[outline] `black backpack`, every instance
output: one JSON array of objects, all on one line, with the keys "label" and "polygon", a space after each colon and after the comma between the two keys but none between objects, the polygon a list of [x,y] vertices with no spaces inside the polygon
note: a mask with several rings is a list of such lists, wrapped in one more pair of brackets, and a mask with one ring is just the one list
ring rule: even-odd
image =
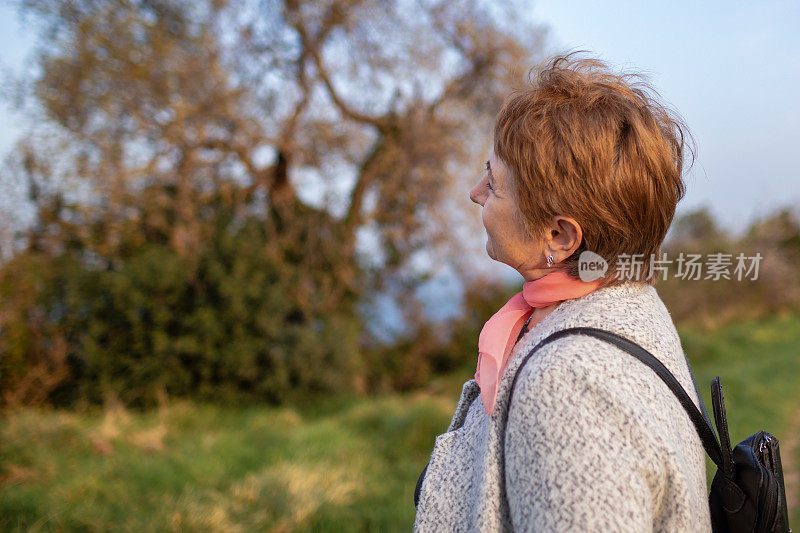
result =
[{"label": "black backpack", "polygon": [[[611,343],[632,355],[651,368],[675,395],[694,424],[706,452],[718,468],[712,482],[709,497],[709,505],[713,532],[789,532],[787,506],[778,441],[773,435],[762,430],[748,437],[731,450],[722,391],[719,376],[711,382],[713,410],[720,441],[716,437],[706,414],[701,395],[694,384],[703,413],[696,406],[672,374],[661,362],[645,349],[630,340],[605,330],[589,327],[574,327],[558,331],[539,342],[526,356],[520,365],[512,382],[507,409],[510,405],[516,381],[522,367],[538,348],[549,342],[570,334],[577,333],[592,336]],[[501,474],[505,480],[504,455],[501,465]]]}]

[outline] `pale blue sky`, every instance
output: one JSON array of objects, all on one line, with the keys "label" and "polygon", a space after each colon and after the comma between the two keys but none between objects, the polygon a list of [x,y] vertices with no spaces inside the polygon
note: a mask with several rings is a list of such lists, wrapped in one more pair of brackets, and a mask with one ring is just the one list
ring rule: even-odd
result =
[{"label": "pale blue sky", "polygon": [[[32,42],[30,36],[25,35],[19,23],[16,12],[6,4],[0,1],[0,68],[4,71],[9,68],[18,73],[23,68],[26,55],[30,49]],[[0,111],[0,119],[2,126],[0,130],[0,149],[4,154],[8,149],[19,132],[8,112],[7,105],[3,101]],[[0,81],[5,82],[5,76],[0,74]]]},{"label": "pale blue sky", "polygon": [[[665,99],[681,112],[698,142],[697,164],[687,177],[688,192],[678,211],[707,204],[723,226],[738,233],[755,217],[786,205],[800,206],[800,172],[794,158],[798,145],[800,66],[800,3],[792,1],[710,2],[671,1],[667,2],[562,0],[536,1],[528,14],[533,20],[550,26],[552,50],[587,48],[618,67],[644,70]],[[32,43],[30,33],[21,28],[15,12],[4,3],[0,7],[0,66],[21,71]],[[0,154],[6,154],[21,131],[20,120],[0,104]]]},{"label": "pale blue sky", "polygon": [[644,70],[660,93],[681,113],[696,139],[698,150],[695,168],[687,175],[688,191],[678,211],[707,204],[723,226],[735,232],[741,231],[753,218],[785,205],[800,206],[800,172],[795,160],[800,118],[800,3],[793,1],[657,2],[629,1],[541,0],[534,5],[532,17],[550,24],[552,42],[567,48],[586,48],[620,67]]}]

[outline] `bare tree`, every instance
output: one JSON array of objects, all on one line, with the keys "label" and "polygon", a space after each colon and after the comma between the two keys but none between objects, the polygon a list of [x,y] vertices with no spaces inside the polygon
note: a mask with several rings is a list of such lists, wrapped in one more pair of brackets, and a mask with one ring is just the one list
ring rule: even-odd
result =
[{"label": "bare tree", "polygon": [[[283,219],[264,217],[276,244],[291,236],[291,220],[300,204],[313,204],[331,214],[330,223],[342,226],[341,253],[356,256],[360,239],[370,234],[378,257],[362,258],[374,262],[377,282],[414,270],[413,280],[426,273],[409,268],[420,252],[451,260],[474,231],[457,232],[469,219],[458,219],[468,187],[476,177],[491,137],[490,124],[504,96],[539,56],[544,32],[523,17],[522,5],[474,0],[440,1],[410,0],[284,1],[24,0],[19,6],[40,29],[42,38],[37,54],[42,74],[31,87],[44,123],[58,132],[59,144],[38,142],[17,170],[34,181],[35,169],[50,168],[57,157],[64,184],[87,186],[94,209],[86,212],[87,219],[100,216],[109,230],[94,246],[100,255],[112,256],[116,241],[113,229],[122,219],[141,216],[136,194],[147,182],[175,185],[178,217],[170,227],[172,246],[190,257],[206,238],[199,211],[218,194],[238,209],[257,209]],[[343,271],[335,293],[356,280]]]}]

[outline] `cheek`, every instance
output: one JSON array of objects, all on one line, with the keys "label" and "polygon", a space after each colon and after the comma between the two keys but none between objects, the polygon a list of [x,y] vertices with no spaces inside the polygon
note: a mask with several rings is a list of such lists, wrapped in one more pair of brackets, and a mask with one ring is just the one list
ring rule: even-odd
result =
[{"label": "cheek", "polygon": [[492,228],[493,224],[493,216],[492,209],[489,203],[487,202],[482,210],[482,221],[485,228],[488,232]]},{"label": "cheek", "polygon": [[488,202],[484,208],[482,214],[484,228],[485,228],[488,238],[498,245],[505,239],[505,229],[502,220],[501,213],[498,212],[497,206],[492,206],[491,202]]},{"label": "cheek", "polygon": [[518,214],[512,218],[515,237],[521,242],[526,242],[530,241],[530,239],[523,223],[520,219]]}]

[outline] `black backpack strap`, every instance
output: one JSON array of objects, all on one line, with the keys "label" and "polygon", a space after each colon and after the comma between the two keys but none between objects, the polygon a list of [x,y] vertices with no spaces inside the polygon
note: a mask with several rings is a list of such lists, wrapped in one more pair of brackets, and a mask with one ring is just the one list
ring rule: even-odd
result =
[{"label": "black backpack strap", "polygon": [[706,420],[709,426],[713,427],[711,420],[699,389],[688,361],[688,359],[684,352],[684,359],[689,370],[690,377],[698,399],[699,403],[699,410]]},{"label": "black backpack strap", "polygon": [[424,468],[422,472],[418,478],[414,494],[414,503],[415,509],[418,507],[422,483],[426,474],[427,468],[430,463],[430,461]]},{"label": "black backpack strap", "polygon": [[732,478],[734,473],[733,466],[732,452],[728,428],[723,395],[719,375],[711,382],[712,405],[720,442],[722,463],[721,469],[726,476]]},{"label": "black backpack strap", "polygon": [[[582,334],[594,337],[615,345],[633,356],[652,369],[667,386],[677,398],[692,421],[700,437],[706,453],[718,467],[722,467],[722,455],[719,443],[708,420],[700,411],[670,371],[652,354],[634,342],[611,332],[602,329],[590,327],[574,327],[557,331],[541,341],[529,352],[519,366],[512,382],[507,408],[510,407],[516,381],[520,374],[520,370],[535,352],[542,346],[559,338],[572,334]],[[506,421],[508,416],[506,411]]]}]

